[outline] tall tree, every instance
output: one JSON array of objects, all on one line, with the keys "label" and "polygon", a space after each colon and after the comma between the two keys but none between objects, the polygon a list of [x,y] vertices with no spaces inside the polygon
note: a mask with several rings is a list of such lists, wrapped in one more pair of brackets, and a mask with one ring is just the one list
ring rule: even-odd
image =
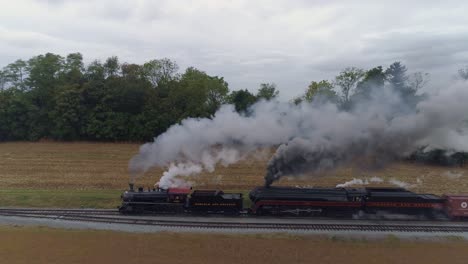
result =
[{"label": "tall tree", "polygon": [[78,85],[74,84],[75,85],[65,85],[60,88],[55,97],[55,105],[50,113],[53,124],[53,129],[51,133],[52,137],[62,140],[79,140],[82,135],[82,131],[84,127],[84,118],[85,110],[82,104],[82,91]]},{"label": "tall tree", "polygon": [[312,81],[305,93],[303,97],[305,101],[311,102],[316,99],[328,101],[332,102],[336,102],[337,100],[337,95],[335,91],[333,90],[333,86],[330,82],[326,80],[321,80],[323,81],[315,82],[317,81]]},{"label": "tall tree", "polygon": [[117,56],[113,56],[108,58],[107,58],[103,66],[104,66],[104,71],[107,77],[113,77],[119,74],[120,65],[119,60]]},{"label": "tall tree", "polygon": [[143,64],[143,72],[147,79],[152,83],[153,87],[157,87],[161,85],[161,83],[167,83],[176,78],[176,74],[179,69],[178,65],[173,61],[167,58],[165,58],[158,60],[152,60]]},{"label": "tall tree", "polygon": [[7,85],[7,84],[9,80],[7,76],[7,74],[4,70],[0,70],[0,91],[2,91],[6,89]]},{"label": "tall tree", "polygon": [[261,83],[258,91],[256,96],[260,99],[264,99],[268,101],[278,97],[279,93],[279,92],[275,83]]},{"label": "tall tree", "polygon": [[51,133],[52,121],[49,113],[52,111],[55,101],[54,99],[57,93],[59,87],[63,85],[65,81],[61,77],[64,71],[64,59],[59,55],[47,53],[43,55],[36,56],[28,60],[28,67],[29,75],[25,82],[26,84],[31,90],[28,95],[31,99],[33,104],[38,108],[37,117],[36,119],[38,123],[35,129],[38,138],[49,137]]},{"label": "tall tree", "polygon": [[81,53],[70,53],[72,54],[68,54],[65,60],[64,67],[64,77],[67,83],[76,83],[76,84],[80,83],[82,78],[83,78],[83,74],[84,68],[83,57]]},{"label": "tall tree", "polygon": [[237,112],[242,113],[248,114],[248,110],[250,106],[257,102],[257,97],[251,93],[246,89],[242,90],[232,91],[228,98],[228,102],[234,105]]},{"label": "tall tree", "polygon": [[417,91],[424,87],[429,82],[430,78],[430,77],[429,73],[417,72],[416,72],[412,74],[408,77],[409,90],[410,89],[416,92]]},{"label": "tall tree", "polygon": [[130,80],[141,80],[144,76],[142,67],[140,65],[134,64],[123,63],[121,66],[122,75],[125,79]]},{"label": "tall tree", "polygon": [[41,134],[40,130],[42,125],[38,116],[39,109],[31,103],[30,99],[26,96],[25,92],[15,89],[11,89],[6,91],[0,92],[0,140],[36,140],[40,138]]},{"label": "tall tree", "polygon": [[297,96],[293,98],[293,100],[292,98],[290,102],[296,105],[297,105],[301,104],[304,100],[304,96]]},{"label": "tall tree", "polygon": [[407,86],[407,82],[408,78],[406,74],[407,70],[406,66],[405,66],[399,62],[395,62],[389,66],[390,67],[386,69],[385,73],[389,84],[397,91],[403,94],[405,94],[408,87]]},{"label": "tall tree", "polygon": [[92,80],[96,81],[101,80],[102,82],[105,78],[105,69],[101,62],[97,60],[95,60],[89,64],[86,69],[85,74],[86,78],[91,81]]},{"label": "tall tree", "polygon": [[421,100],[422,96],[417,95],[417,90],[427,83],[428,77],[421,73],[417,73],[413,76],[412,83],[409,82],[409,78],[407,74],[406,75],[407,70],[406,66],[405,66],[399,62],[395,62],[385,71],[387,79],[389,83],[396,93],[400,96],[402,101],[406,104],[408,110],[414,110],[417,103]]},{"label": "tall tree", "polygon": [[221,77],[207,75],[206,73],[190,66],[177,82],[172,82],[169,93],[169,99],[177,109],[179,119],[189,117],[208,117],[214,114],[221,104],[225,102],[226,96],[229,91],[227,82]]},{"label": "tall tree", "polygon": [[27,69],[27,64],[25,61],[21,60],[17,60],[13,63],[9,64],[5,67],[3,72],[5,79],[5,81],[7,81],[14,87],[22,90],[26,89],[25,78],[26,80],[28,70]]},{"label": "tall tree", "polygon": [[361,69],[354,67],[348,67],[343,70],[339,75],[335,77],[335,84],[341,88],[342,96],[342,103],[344,108],[348,108],[350,105],[350,96],[352,95],[353,91],[356,87],[357,83],[361,80],[364,75],[364,71]]},{"label": "tall tree", "polygon": [[58,83],[61,72],[62,74],[64,63],[64,59],[59,55],[49,53],[37,56],[32,58],[28,61],[28,67],[29,75],[26,81],[29,87],[34,88],[47,90],[49,89],[53,89]]},{"label": "tall tree", "polygon": [[382,66],[379,66],[366,71],[363,78],[357,85],[355,93],[352,98],[355,102],[363,99],[369,99],[373,90],[376,89],[378,90],[383,88],[385,83],[386,77],[384,72]]}]

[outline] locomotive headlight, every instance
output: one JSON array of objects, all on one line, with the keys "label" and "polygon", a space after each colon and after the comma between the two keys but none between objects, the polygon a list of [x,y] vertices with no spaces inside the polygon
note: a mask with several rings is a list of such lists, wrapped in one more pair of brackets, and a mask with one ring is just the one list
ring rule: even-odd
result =
[{"label": "locomotive headlight", "polygon": [[121,196],[123,201],[128,201],[132,200],[133,196],[133,193],[127,192],[128,191],[124,192]]}]

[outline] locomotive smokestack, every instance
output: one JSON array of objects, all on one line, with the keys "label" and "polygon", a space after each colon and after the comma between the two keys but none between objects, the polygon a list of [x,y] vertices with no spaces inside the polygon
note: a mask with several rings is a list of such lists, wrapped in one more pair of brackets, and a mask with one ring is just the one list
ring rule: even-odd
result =
[{"label": "locomotive smokestack", "polygon": [[134,189],[134,184],[133,183],[129,183],[129,191],[132,191],[133,193]]},{"label": "locomotive smokestack", "polygon": [[265,178],[265,183],[264,187],[267,188],[269,188],[273,182],[274,181],[270,180],[266,175]]}]

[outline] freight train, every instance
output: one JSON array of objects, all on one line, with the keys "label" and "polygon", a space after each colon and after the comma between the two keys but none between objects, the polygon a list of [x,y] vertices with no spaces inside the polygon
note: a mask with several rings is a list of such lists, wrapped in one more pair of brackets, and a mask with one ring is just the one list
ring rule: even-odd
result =
[{"label": "freight train", "polygon": [[155,189],[145,191],[140,187],[136,192],[130,184],[130,189],[122,194],[122,204],[119,208],[120,212],[124,214],[155,213],[216,214],[239,215],[237,214],[285,216],[283,215],[300,216],[354,217],[386,215],[421,216],[425,219],[468,219],[468,195],[449,195],[439,196],[431,194],[418,194],[402,188],[304,188],[282,187],[258,187],[249,192],[250,208],[244,208],[244,202],[242,193],[228,193],[218,190],[195,190],[183,188]]}]

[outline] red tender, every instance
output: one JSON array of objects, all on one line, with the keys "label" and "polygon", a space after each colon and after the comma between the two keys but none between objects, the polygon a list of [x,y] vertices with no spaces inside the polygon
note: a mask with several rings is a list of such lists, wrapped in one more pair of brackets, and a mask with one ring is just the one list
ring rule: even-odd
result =
[{"label": "red tender", "polygon": [[169,188],[168,191],[169,194],[189,194],[191,190],[190,188]]},{"label": "red tender", "polygon": [[443,196],[446,200],[445,205],[447,213],[451,218],[467,218],[468,216],[468,194],[464,195],[452,195],[448,194]]}]

